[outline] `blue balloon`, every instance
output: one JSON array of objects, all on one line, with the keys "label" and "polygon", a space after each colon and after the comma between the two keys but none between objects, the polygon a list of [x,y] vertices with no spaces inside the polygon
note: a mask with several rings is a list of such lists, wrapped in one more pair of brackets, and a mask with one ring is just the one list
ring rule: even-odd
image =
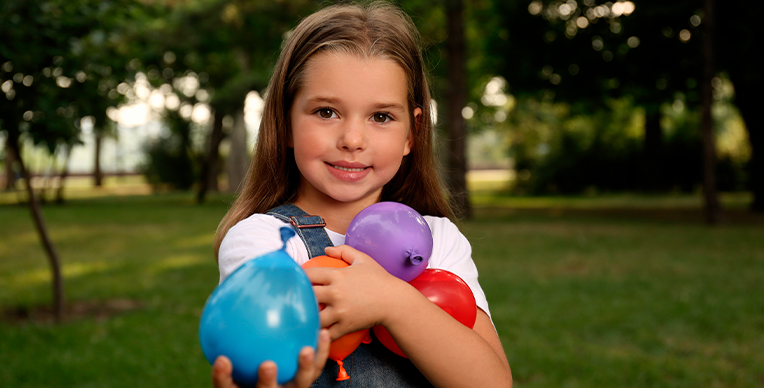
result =
[{"label": "blue balloon", "polygon": [[245,263],[218,285],[207,300],[201,317],[199,333],[202,352],[211,365],[219,355],[225,355],[231,360],[233,367],[233,379],[239,384],[256,385],[258,365],[267,360],[273,360],[278,366],[278,383],[283,384],[293,379],[297,371],[299,351],[306,346],[317,347],[320,325],[318,305],[310,282],[304,272],[285,251],[286,241],[296,233],[291,228],[285,227],[281,230],[284,245],[282,249],[253,259]]}]

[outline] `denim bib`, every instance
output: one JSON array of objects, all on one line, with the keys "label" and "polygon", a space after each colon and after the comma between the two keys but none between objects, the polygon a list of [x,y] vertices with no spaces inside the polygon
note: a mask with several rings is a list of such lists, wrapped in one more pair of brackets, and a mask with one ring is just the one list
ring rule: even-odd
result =
[{"label": "denim bib", "polygon": [[[420,387],[433,387],[430,383],[408,359],[397,355],[386,348],[374,337],[370,344],[362,344],[350,355],[343,360],[344,367],[350,379],[342,381],[337,381],[339,366],[334,360],[328,360],[321,375],[311,387],[315,388],[356,387],[367,387],[371,388],[382,387],[397,388]],[[320,216],[309,215],[293,204],[286,204],[270,210],[266,214],[271,215],[294,226],[298,235],[306,245],[310,258],[324,255],[324,248],[333,245],[325,229],[325,223]]]}]

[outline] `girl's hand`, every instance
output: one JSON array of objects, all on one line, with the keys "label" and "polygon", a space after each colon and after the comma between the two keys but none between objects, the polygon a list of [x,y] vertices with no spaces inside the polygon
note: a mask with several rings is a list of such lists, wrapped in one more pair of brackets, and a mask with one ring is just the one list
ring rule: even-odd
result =
[{"label": "girl's hand", "polygon": [[[298,369],[294,379],[285,385],[284,388],[308,388],[318,378],[322,371],[328,357],[330,342],[328,330],[322,329],[319,334],[318,348],[315,353],[312,348],[308,347],[303,348],[299,354]],[[220,356],[216,360],[213,366],[212,376],[213,386],[216,388],[238,388],[232,378],[232,365],[229,359],[224,356]],[[277,383],[277,365],[271,361],[265,361],[259,366],[258,373],[259,380],[255,388],[275,388],[280,386]]]},{"label": "girl's hand", "polygon": [[332,341],[345,334],[384,323],[388,310],[396,308],[396,299],[400,292],[412,288],[406,283],[392,275],[366,254],[346,245],[327,247],[325,251],[326,255],[344,260],[351,266],[343,268],[327,268],[317,267],[305,269],[311,282],[318,302],[324,304],[325,308],[320,312],[321,326],[329,329]]}]

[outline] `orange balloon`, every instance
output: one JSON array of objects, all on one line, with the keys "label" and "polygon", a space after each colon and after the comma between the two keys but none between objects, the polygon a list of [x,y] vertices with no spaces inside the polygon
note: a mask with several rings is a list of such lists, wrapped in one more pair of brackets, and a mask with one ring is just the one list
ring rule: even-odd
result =
[{"label": "orange balloon", "polygon": [[317,256],[311,259],[302,265],[302,268],[325,267],[334,268],[341,268],[349,266],[349,264],[341,259],[331,257],[329,256],[323,255],[321,256]]},{"label": "orange balloon", "polygon": [[[341,364],[342,360],[353,352],[363,341],[368,335],[369,329],[365,329],[349,333],[333,341],[330,346],[329,358],[340,363],[340,371],[337,381],[345,380],[349,378],[345,372]],[[348,263],[340,259],[323,255],[315,257],[311,259],[302,265],[303,268],[325,267],[330,268],[341,268],[349,266]],[[322,303],[319,306],[322,311],[325,306]]]},{"label": "orange balloon", "polygon": [[[341,259],[331,257],[329,256],[324,255],[320,256],[317,256],[311,259],[302,265],[302,269],[309,268],[319,267],[334,268],[341,268],[349,266],[349,264]],[[320,311],[324,309],[324,304],[319,304]]]}]

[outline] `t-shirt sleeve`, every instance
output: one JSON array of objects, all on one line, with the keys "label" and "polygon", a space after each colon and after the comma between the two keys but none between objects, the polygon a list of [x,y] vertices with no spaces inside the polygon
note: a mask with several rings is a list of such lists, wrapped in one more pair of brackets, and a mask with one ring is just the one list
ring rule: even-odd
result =
[{"label": "t-shirt sleeve", "polygon": [[[280,228],[289,225],[272,216],[263,214],[255,214],[234,225],[226,234],[222,241],[218,254],[218,263],[221,282],[243,264],[252,259],[277,250],[281,249],[283,244],[281,239]],[[302,263],[297,258],[304,262],[307,255],[307,251],[299,237],[296,236],[287,241],[286,252],[301,265]]]},{"label": "t-shirt sleeve", "polygon": [[478,280],[478,272],[471,255],[471,245],[465,236],[460,232],[455,224],[446,218],[425,216],[433,235],[433,252],[427,267],[447,270],[455,274],[465,281],[473,293],[478,307],[490,316],[487,300]]}]

